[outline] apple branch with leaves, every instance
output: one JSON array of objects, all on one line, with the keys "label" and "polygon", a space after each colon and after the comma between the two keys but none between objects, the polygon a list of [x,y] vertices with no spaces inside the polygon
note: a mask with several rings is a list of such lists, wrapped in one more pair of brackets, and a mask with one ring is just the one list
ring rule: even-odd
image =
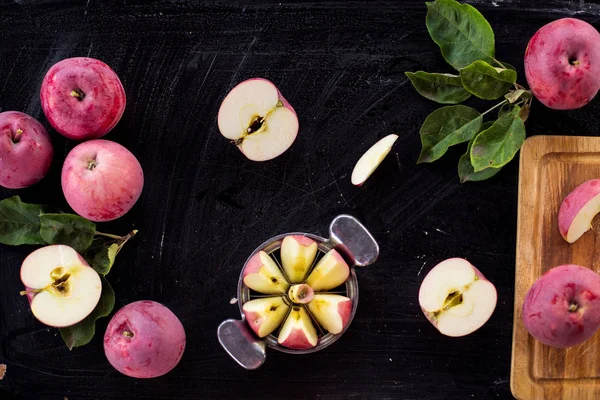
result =
[{"label": "apple branch with leaves", "polygon": [[[426,21],[428,31],[432,39],[440,48],[443,57],[459,74],[416,72],[405,73],[419,94],[426,98],[441,104],[453,104],[436,109],[425,120],[420,129],[422,148],[418,163],[434,162],[442,157],[451,146],[468,142],[467,151],[459,158],[458,171],[461,182],[485,180],[495,175],[505,165],[512,160],[524,142],[526,134],[524,123],[528,117],[532,99],[532,93],[516,82],[517,74],[514,67],[495,58],[495,44],[494,33],[490,25],[480,12],[469,4],[461,4],[454,0],[438,0],[426,3],[428,10]],[[472,96],[487,100],[504,99],[482,113],[473,108],[459,104]],[[498,114],[495,119],[483,123],[484,115]]]}]

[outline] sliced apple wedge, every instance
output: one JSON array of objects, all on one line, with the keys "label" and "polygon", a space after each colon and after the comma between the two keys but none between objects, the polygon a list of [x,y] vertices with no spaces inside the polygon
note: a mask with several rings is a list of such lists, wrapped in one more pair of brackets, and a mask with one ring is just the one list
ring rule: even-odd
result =
[{"label": "sliced apple wedge", "polygon": [[278,297],[270,297],[257,299],[246,302],[243,306],[243,312],[250,326],[257,335],[262,338],[267,336],[280,326],[289,311],[289,305],[285,303],[284,298],[280,296]]},{"label": "sliced apple wedge", "polygon": [[497,298],[497,293],[493,284],[484,278],[483,274],[466,260],[459,258],[453,258],[444,261],[435,266],[427,275],[421,285],[419,293],[419,302],[422,310],[427,318],[442,334],[454,337],[463,336],[473,332],[483,326],[492,314],[496,306]]},{"label": "sliced apple wedge", "polygon": [[591,228],[592,221],[596,215],[600,210],[600,179],[592,179],[581,184],[566,196],[561,204],[558,215],[558,224],[561,235],[567,242],[572,243],[578,239]]},{"label": "sliced apple wedge", "polygon": [[242,82],[232,89],[222,102],[218,116],[218,124],[221,134],[234,142],[246,157],[254,161],[265,161],[275,158],[287,150],[295,140],[298,130],[298,120],[294,110],[271,81],[260,78],[254,78]]},{"label": "sliced apple wedge", "polygon": [[351,181],[353,185],[360,186],[366,181],[386,157],[390,151],[398,137],[396,134],[391,134],[381,139],[362,155],[355,166],[351,176]]},{"label": "sliced apple wedge", "polygon": [[282,272],[274,260],[265,251],[260,251],[249,260],[244,270],[243,283],[251,289],[264,294],[285,294],[289,286]]},{"label": "sliced apple wedge", "polygon": [[334,289],[336,287],[344,283],[347,279],[349,275],[349,268],[346,262],[337,251],[332,249],[320,260],[307,278],[306,283],[316,292]]},{"label": "sliced apple wedge", "polygon": [[283,239],[281,247],[281,257],[283,269],[291,283],[299,283],[303,281],[315,258],[318,249],[317,243],[313,240],[307,237],[299,235],[290,235]]},{"label": "sliced apple wedge", "polygon": [[293,306],[291,311],[280,331],[278,338],[278,343],[285,347],[293,349],[309,349],[314,347],[317,345],[318,339],[317,333],[310,316],[304,308],[299,306]]},{"label": "sliced apple wedge", "polygon": [[352,311],[352,301],[348,298],[344,296],[332,294],[319,294],[314,296],[312,300],[308,305],[308,309],[319,324],[330,333],[334,334],[338,334],[342,332],[349,322]]},{"label": "sliced apple wedge", "polygon": [[40,322],[53,327],[66,327],[78,323],[90,314],[96,306],[100,298],[102,290],[102,284],[98,274],[73,248],[62,245],[53,245],[41,248],[30,254],[23,262],[20,273],[22,282],[27,289],[22,294],[34,295],[30,302],[30,306],[33,314]]}]

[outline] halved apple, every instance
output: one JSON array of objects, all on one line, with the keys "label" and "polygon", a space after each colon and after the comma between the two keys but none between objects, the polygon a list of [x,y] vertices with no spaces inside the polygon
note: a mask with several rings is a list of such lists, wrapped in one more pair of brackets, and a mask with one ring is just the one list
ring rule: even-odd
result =
[{"label": "halved apple", "polygon": [[260,251],[249,260],[244,270],[243,282],[250,288],[258,292],[265,294],[285,294],[289,285],[279,267],[273,259],[265,251]]},{"label": "halved apple", "polygon": [[352,301],[348,298],[344,296],[332,294],[319,294],[314,296],[312,300],[308,305],[308,309],[319,324],[330,333],[334,334],[338,334],[342,332],[344,328],[348,325],[352,311]]},{"label": "halved apple", "polygon": [[254,161],[265,161],[275,158],[287,150],[295,140],[299,128],[297,116],[294,110],[271,81],[260,78],[254,78],[242,82],[232,89],[222,102],[218,116],[218,127],[223,136],[233,141],[247,158]]},{"label": "halved apple", "polygon": [[349,268],[347,264],[340,254],[336,250],[332,249],[320,260],[307,278],[306,283],[316,292],[333,289],[346,281],[349,275]]},{"label": "halved apple", "polygon": [[299,235],[290,235],[283,239],[281,247],[281,259],[283,268],[287,276],[291,283],[299,283],[303,281],[313,262],[316,256],[318,244],[313,240],[307,237]]},{"label": "halved apple", "polygon": [[285,347],[293,349],[309,349],[315,347],[318,342],[318,338],[316,330],[308,313],[302,306],[293,306],[291,311],[280,331],[278,338],[278,343]]},{"label": "halved apple", "polygon": [[592,179],[583,183],[578,186],[566,196],[561,204],[558,215],[558,224],[561,235],[567,242],[572,243],[578,239],[591,228],[592,221],[596,215],[600,210],[600,179]]},{"label": "halved apple", "polygon": [[427,275],[421,285],[419,293],[419,303],[423,312],[427,318],[442,334],[454,337],[463,336],[473,332],[485,324],[492,314],[496,306],[497,298],[497,293],[493,284],[484,278],[482,273],[466,260],[459,258],[451,258],[436,265]]},{"label": "halved apple", "polygon": [[369,150],[363,154],[354,167],[351,177],[352,184],[359,186],[363,184],[368,179],[389,153],[393,145],[399,136],[395,134],[391,134],[377,141]]},{"label": "halved apple", "polygon": [[285,303],[284,298],[280,296],[278,297],[270,297],[257,299],[246,302],[243,306],[243,312],[250,326],[257,335],[262,338],[268,335],[280,326],[289,310],[289,305]]},{"label": "halved apple", "polygon": [[102,290],[101,280],[97,272],[71,247],[63,245],[51,245],[39,249],[30,254],[23,262],[20,273],[22,282],[27,289],[22,294],[34,295],[30,302],[30,306],[33,314],[40,322],[53,327],[66,327],[78,323],[90,314],[99,302]]}]

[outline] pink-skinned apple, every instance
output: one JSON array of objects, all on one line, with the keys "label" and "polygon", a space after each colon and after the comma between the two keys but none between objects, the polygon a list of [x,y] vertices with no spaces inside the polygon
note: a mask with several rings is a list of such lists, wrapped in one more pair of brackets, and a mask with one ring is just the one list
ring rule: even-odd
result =
[{"label": "pink-skinned apple", "polygon": [[600,35],[594,27],[585,21],[573,18],[562,18],[546,24],[536,32],[530,40],[526,50],[524,59],[526,79],[535,97],[547,107],[560,110],[567,110],[581,107],[588,103],[596,94],[600,88]]},{"label": "pink-skinned apple", "polygon": [[297,306],[293,306],[291,311],[284,323],[279,333],[278,339],[278,343],[285,347],[298,350],[314,348],[318,342],[318,336],[316,330],[309,314],[303,307]]},{"label": "pink-skinned apple", "polygon": [[230,139],[247,158],[254,161],[263,161],[270,160],[280,155],[288,149],[294,142],[298,132],[298,119],[295,111],[272,82],[262,78],[252,78],[240,83],[231,90],[222,102],[218,115],[218,126],[221,133],[225,138]]},{"label": "pink-skinned apple", "polygon": [[285,294],[290,285],[287,281],[279,267],[269,254],[261,250],[253,256],[247,263],[244,269],[243,276],[243,283],[251,289],[263,294]]},{"label": "pink-skinned apple", "polygon": [[600,276],[591,270],[581,266],[570,264],[556,267],[548,271],[533,284],[525,296],[522,312],[522,316],[525,327],[534,338],[547,345],[559,348],[565,348],[577,345],[590,338],[600,326]]},{"label": "pink-skinned apple", "polygon": [[0,112],[0,186],[11,189],[17,189],[24,188],[36,183],[45,177],[51,165],[54,152],[50,138],[45,128],[34,118],[26,114],[15,111]]},{"label": "pink-skinned apple", "polygon": [[331,290],[343,284],[348,278],[350,271],[348,266],[344,259],[336,250],[332,249],[322,257],[307,278],[305,283],[311,287],[316,292]]},{"label": "pink-skinned apple", "polygon": [[110,131],[118,122],[122,116],[126,105],[126,96],[122,84],[117,75],[110,67],[100,60],[84,57],[77,57],[65,59],[53,65],[46,74],[42,82],[40,96],[42,108],[49,122],[59,133],[68,138],[79,141],[100,138]]},{"label": "pink-skinned apple", "polygon": [[561,235],[567,242],[572,243],[578,239],[591,228],[593,218],[600,212],[600,179],[591,179],[580,184],[567,195],[561,204],[558,215],[558,225]]},{"label": "pink-skinned apple", "polygon": [[123,307],[114,315],[109,323],[104,336],[104,349],[107,359],[114,368],[125,375],[137,378],[152,378],[164,375],[177,366],[183,354],[186,344],[186,335],[182,323],[170,309],[159,303],[147,300],[134,302]]},{"label": "pink-skinned apple", "polygon": [[66,158],[63,166],[61,179],[63,192],[67,201],[76,213],[92,221],[101,222],[113,220],[122,216],[132,208],[140,196],[144,183],[144,177],[142,169],[136,157],[123,146],[111,141],[99,139],[82,143],[73,148]]},{"label": "pink-skinned apple", "polygon": [[312,300],[308,304],[308,309],[313,316],[320,325],[329,332],[333,334],[339,334],[345,329],[349,322],[352,312],[352,300],[344,296],[333,294],[319,294],[314,296]]},{"label": "pink-skinned apple", "polygon": [[270,334],[281,325],[289,310],[289,306],[281,296],[269,297],[255,299],[244,303],[243,310],[246,320],[252,329],[258,336],[262,338]]},{"label": "pink-skinned apple", "polygon": [[317,243],[313,240],[305,236],[299,235],[291,235],[285,237],[282,242],[281,249],[281,258],[283,270],[291,283],[299,283],[303,281],[312,265],[315,259],[318,248]]}]

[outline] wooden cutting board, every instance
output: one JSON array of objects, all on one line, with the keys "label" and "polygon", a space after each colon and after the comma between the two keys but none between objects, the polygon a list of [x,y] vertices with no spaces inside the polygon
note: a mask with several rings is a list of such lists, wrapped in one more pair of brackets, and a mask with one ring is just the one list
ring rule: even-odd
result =
[{"label": "wooden cutting board", "polygon": [[562,264],[573,263],[592,268],[594,253],[594,232],[589,231],[573,244],[568,244],[561,236],[558,229],[557,216],[560,205],[564,197],[579,184],[589,179],[600,178],[600,137],[535,136],[528,139],[521,150],[518,210],[514,322],[511,375],[511,389],[514,396],[521,400],[589,400],[600,399],[600,333],[579,346],[566,349],[555,349],[542,344],[531,337],[526,330],[522,321],[522,305],[526,293],[535,280],[551,268]]}]

